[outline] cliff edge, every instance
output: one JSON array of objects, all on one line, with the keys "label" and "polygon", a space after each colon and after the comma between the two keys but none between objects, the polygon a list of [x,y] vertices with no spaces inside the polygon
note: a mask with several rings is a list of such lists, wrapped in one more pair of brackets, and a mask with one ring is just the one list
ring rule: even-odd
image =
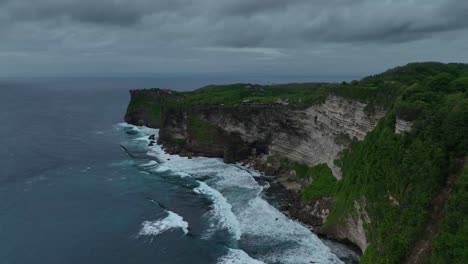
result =
[{"label": "cliff edge", "polygon": [[[125,118],[126,122],[137,125],[144,125],[160,129],[159,142],[167,152],[187,156],[221,157],[227,162],[244,162],[274,178],[289,193],[290,201],[284,208],[294,217],[312,226],[316,232],[336,239],[348,241],[358,246],[363,253],[362,263],[416,263],[448,261],[452,263],[466,260],[464,250],[450,249],[453,254],[444,254],[443,241],[455,233],[438,226],[452,216],[441,209],[447,204],[453,188],[447,188],[445,184],[465,167],[459,161],[466,158],[468,127],[468,66],[464,64],[414,63],[349,83],[333,84],[315,83],[276,85],[237,84],[222,86],[207,86],[195,91],[182,93],[169,90],[151,89],[131,91],[131,99]],[[440,231],[427,238],[435,243],[422,243],[418,239],[427,229]],[[413,258],[409,255],[424,244],[424,257]],[[466,231],[466,213],[457,224],[457,228]],[[451,179],[450,186],[458,184]]]}]

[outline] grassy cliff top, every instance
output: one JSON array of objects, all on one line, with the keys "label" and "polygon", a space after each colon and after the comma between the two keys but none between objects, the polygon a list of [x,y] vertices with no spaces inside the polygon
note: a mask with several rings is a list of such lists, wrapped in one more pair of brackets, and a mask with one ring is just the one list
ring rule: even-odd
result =
[{"label": "grassy cliff top", "polygon": [[[308,198],[325,195],[333,195],[336,199],[325,226],[340,225],[355,208],[355,201],[362,203],[372,221],[364,226],[370,245],[363,254],[360,262],[376,264],[401,263],[412,247],[425,233],[426,228],[439,205],[432,200],[439,193],[455,184],[454,191],[449,200],[446,214],[441,221],[440,230],[432,243],[433,257],[426,263],[467,263],[468,226],[466,221],[468,170],[462,160],[466,161],[468,148],[468,64],[431,63],[415,63],[393,69],[349,83],[334,84],[312,83],[276,85],[263,85],[241,84],[207,86],[191,92],[179,92],[157,89],[136,90],[131,92],[132,98],[127,113],[152,120],[157,124],[164,119],[165,107],[229,106],[284,103],[290,105],[305,106],[316,103],[330,94],[367,102],[370,111],[376,105],[387,108],[386,114],[363,141],[352,141],[350,147],[342,152],[336,163],[342,170],[342,180],[336,181],[327,167],[322,164],[312,168],[296,163],[285,163],[286,168],[295,170],[298,176],[312,178],[312,184],[304,190],[303,197]],[[213,137],[213,127],[191,114],[189,119],[190,133],[209,145]],[[395,124],[397,117],[412,122],[412,132],[395,135]],[[449,182],[453,174],[456,182]]]},{"label": "grassy cliff top", "polygon": [[410,86],[419,85],[426,87],[433,87],[437,86],[441,89],[461,89],[465,92],[468,81],[468,64],[447,64],[432,62],[414,63],[394,68],[383,73],[366,77],[359,81],[336,83],[298,83],[271,85],[247,84],[240,83],[225,85],[209,85],[190,92],[179,92],[170,90],[152,89],[134,90],[132,94],[133,99],[139,101],[155,100],[166,105],[189,106],[228,106],[251,105],[280,105],[309,106],[321,101],[329,94],[333,94],[357,100],[369,102],[385,106],[391,103],[405,90]]}]

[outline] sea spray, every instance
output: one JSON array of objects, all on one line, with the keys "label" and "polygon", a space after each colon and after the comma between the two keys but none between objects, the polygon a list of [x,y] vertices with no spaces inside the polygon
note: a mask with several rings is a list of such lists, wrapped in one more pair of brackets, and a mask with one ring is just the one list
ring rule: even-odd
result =
[{"label": "sea spray", "polygon": [[153,236],[158,235],[164,232],[172,229],[176,229],[180,228],[186,235],[188,232],[188,223],[179,215],[171,211],[166,211],[168,215],[164,218],[160,220],[152,221],[145,221],[142,223],[142,227],[138,234],[138,235],[143,236]]},{"label": "sea spray", "polygon": [[[232,211],[232,206],[228,202],[224,196],[216,190],[210,187],[205,183],[199,181],[199,187],[195,188],[194,193],[206,195],[213,202],[212,206],[212,210],[209,211],[209,215],[213,218],[218,220],[219,224],[214,227],[217,229],[227,229],[234,237],[238,241],[241,237],[240,224],[236,217]],[[210,230],[211,234],[215,230]]]},{"label": "sea spray", "polygon": [[256,260],[252,258],[245,252],[241,250],[237,249],[229,249],[227,255],[223,256],[218,260],[218,264],[264,264],[264,262]]},{"label": "sea spray", "polygon": [[[192,190],[196,193],[204,196],[212,202],[208,213],[210,225],[207,234],[220,230],[228,230],[236,241],[239,248],[230,250],[220,262],[225,263],[259,263],[263,261],[269,263],[292,263],[296,264],[307,263],[342,263],[318,237],[302,224],[287,217],[262,198],[263,187],[255,180],[259,173],[235,164],[226,164],[220,159],[213,158],[195,157],[191,159],[165,153],[159,145],[148,146],[149,141],[148,136],[153,134],[158,137],[158,129],[139,128],[139,134],[133,136],[138,139],[133,143],[145,149],[149,159],[157,159],[163,162],[148,170],[157,173],[163,171],[176,177],[187,177],[196,179],[199,185]],[[249,261],[242,261],[248,257]],[[144,170],[144,166],[139,167]]]}]

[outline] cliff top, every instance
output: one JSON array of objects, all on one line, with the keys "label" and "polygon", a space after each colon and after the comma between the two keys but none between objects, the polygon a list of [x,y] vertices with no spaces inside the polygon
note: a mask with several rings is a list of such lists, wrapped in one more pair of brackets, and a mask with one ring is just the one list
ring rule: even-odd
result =
[{"label": "cliff top", "polygon": [[432,87],[439,86],[438,90],[451,89],[457,89],[468,84],[468,65],[452,63],[448,64],[433,62],[411,63],[407,65],[394,68],[380,74],[366,77],[358,81],[335,83],[298,83],[266,85],[243,83],[224,85],[209,85],[190,92],[179,92],[171,90],[155,88],[151,89],[131,90],[132,100],[137,103],[151,101],[157,101],[166,105],[194,107],[201,106],[272,106],[276,107],[289,106],[306,107],[321,102],[327,95],[332,94],[385,107],[392,104],[401,93],[409,87],[419,84],[423,87]]}]

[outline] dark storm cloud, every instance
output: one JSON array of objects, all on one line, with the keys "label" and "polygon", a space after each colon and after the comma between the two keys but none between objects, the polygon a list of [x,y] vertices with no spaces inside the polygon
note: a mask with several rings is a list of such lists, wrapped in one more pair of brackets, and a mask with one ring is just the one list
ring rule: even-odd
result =
[{"label": "dark storm cloud", "polygon": [[387,1],[387,4],[377,4],[374,2],[363,2],[353,8],[339,9],[332,12],[322,13],[318,23],[312,25],[304,31],[304,36],[308,36],[308,40],[315,40],[337,42],[405,42],[428,37],[436,33],[468,28],[468,2],[460,0],[450,0],[448,1]]},{"label": "dark storm cloud", "polygon": [[[130,0],[0,0],[0,72],[12,72],[25,66],[37,68],[47,64],[64,71],[69,68],[89,68],[91,64],[99,70],[118,67],[135,71],[153,65],[157,70],[172,71],[184,67],[186,71],[206,69],[244,70],[246,63],[261,64],[266,68],[273,67],[272,59],[292,71],[289,65],[298,62],[296,69],[317,67],[321,69],[324,64],[348,59],[355,61],[373,60],[375,56],[386,52],[391,60],[407,62],[408,58],[427,60],[447,57],[451,53],[455,58],[467,53],[462,51],[468,42],[468,0]],[[453,45],[450,51],[445,47],[449,42]],[[225,64],[217,65],[222,57]],[[252,66],[253,71],[262,67]]]},{"label": "dark storm cloud", "polygon": [[134,0],[134,1],[98,0],[45,0],[41,1],[9,0],[0,0],[9,3],[6,7],[7,11],[13,21],[24,20],[35,21],[68,18],[77,22],[124,26],[131,26],[141,21],[144,16],[154,13],[172,11],[177,12],[179,8],[185,1],[178,0],[166,1]]},{"label": "dark storm cloud", "polygon": [[153,29],[154,34],[166,35],[174,31],[178,38],[193,38],[197,36],[203,41],[213,41],[205,45],[222,45],[236,47],[276,46],[280,47],[315,42],[404,42],[427,37],[434,33],[462,29],[468,27],[468,2],[464,0],[384,0],[380,1],[372,0],[317,0],[313,1],[303,0],[240,0],[236,1],[220,0],[180,0],[162,1],[140,0],[129,1],[109,0],[47,0],[41,1],[9,0],[0,0],[4,5],[3,10],[12,22],[69,19],[78,23],[91,23],[97,25],[114,25],[124,27],[131,27],[142,22],[144,18],[149,32]]},{"label": "dark storm cloud", "polygon": [[245,16],[252,15],[258,13],[262,13],[274,10],[284,10],[289,6],[293,6],[299,3],[306,1],[307,0],[291,0],[287,1],[281,0],[253,0],[255,1],[247,0],[239,0],[237,1],[233,1],[227,2],[221,6],[220,10],[222,11],[222,14],[235,15]]}]

